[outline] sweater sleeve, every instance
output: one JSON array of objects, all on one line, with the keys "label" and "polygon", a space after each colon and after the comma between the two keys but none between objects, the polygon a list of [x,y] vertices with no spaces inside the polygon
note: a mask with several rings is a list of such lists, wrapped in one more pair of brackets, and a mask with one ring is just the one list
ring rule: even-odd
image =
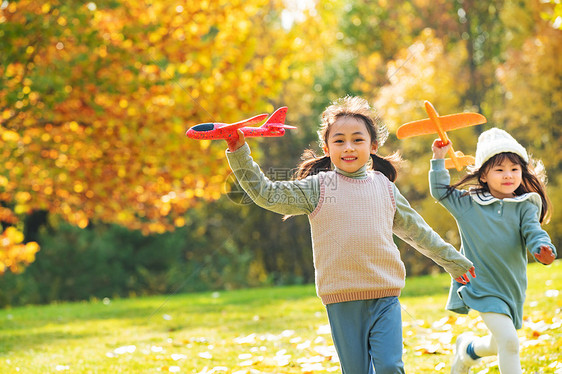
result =
[{"label": "sweater sleeve", "polygon": [[445,167],[445,159],[431,159],[431,167],[429,173],[429,178],[430,194],[455,217],[457,217],[461,215],[470,208],[470,199],[466,199],[462,198],[466,191],[453,190],[447,198],[443,198],[447,193],[447,188],[450,184],[450,176],[449,172]]},{"label": "sweater sleeve", "polygon": [[263,208],[280,214],[291,215],[309,214],[313,212],[317,205],[320,194],[320,187],[317,175],[300,180],[290,181],[272,181],[266,177],[256,162],[251,158],[249,146],[246,144],[234,152],[226,152],[227,158],[230,166],[242,188],[257,205]]},{"label": "sweater sleeve", "polygon": [[[557,252],[555,247],[552,243],[548,234],[541,226],[538,218],[540,213],[539,207],[527,200],[522,210],[521,225],[521,233],[525,241],[525,244],[528,250],[534,255],[540,252],[540,246],[547,246],[551,248],[555,256],[557,256]],[[537,259],[533,256],[533,260]]]},{"label": "sweater sleeve", "polygon": [[424,220],[409,204],[407,200],[403,197],[396,186],[392,183],[396,204],[396,214],[395,214],[393,231],[398,237],[409,244],[424,255],[430,258],[435,262],[446,270],[453,278],[457,278],[467,272],[474,265],[470,261],[459,252],[450,244],[445,242]]}]

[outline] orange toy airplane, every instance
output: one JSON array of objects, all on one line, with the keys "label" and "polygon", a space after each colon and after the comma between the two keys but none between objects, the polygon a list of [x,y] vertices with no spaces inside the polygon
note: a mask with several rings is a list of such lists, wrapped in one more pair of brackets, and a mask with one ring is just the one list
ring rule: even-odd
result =
[{"label": "orange toy airplane", "polygon": [[[416,136],[437,133],[442,141],[444,145],[448,145],[450,141],[445,131],[457,129],[485,123],[487,122],[486,118],[481,114],[469,112],[440,116],[429,101],[424,101],[426,111],[430,118],[409,122],[399,127],[397,131],[397,138],[401,139]],[[473,156],[465,156],[461,151],[455,152],[452,146],[448,152],[451,158],[445,160],[445,165],[447,169],[455,167],[459,172],[464,166],[473,165],[475,160]]]}]

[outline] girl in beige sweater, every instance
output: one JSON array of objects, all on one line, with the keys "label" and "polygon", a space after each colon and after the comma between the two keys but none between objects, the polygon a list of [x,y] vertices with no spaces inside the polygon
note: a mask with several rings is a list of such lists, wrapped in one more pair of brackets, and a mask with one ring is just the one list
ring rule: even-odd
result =
[{"label": "girl in beige sweater", "polygon": [[302,163],[294,181],[273,182],[267,178],[250,156],[250,150],[240,130],[237,139],[228,140],[227,156],[231,167],[241,185],[255,203],[269,210],[286,215],[307,214],[311,225],[317,293],[326,306],[334,342],[344,374],[391,373],[403,373],[401,311],[398,297],[405,283],[405,268],[393,239],[393,233],[439,264],[455,278],[465,283],[470,279],[466,274],[469,270],[474,275],[472,263],[439,237],[411,207],[393,183],[397,175],[393,162],[396,156],[382,158],[375,153],[387,137],[386,129],[377,123],[373,110],[366,100],[356,97],[346,97],[330,105],[323,113],[320,134],[324,153],[322,157],[311,157]]}]

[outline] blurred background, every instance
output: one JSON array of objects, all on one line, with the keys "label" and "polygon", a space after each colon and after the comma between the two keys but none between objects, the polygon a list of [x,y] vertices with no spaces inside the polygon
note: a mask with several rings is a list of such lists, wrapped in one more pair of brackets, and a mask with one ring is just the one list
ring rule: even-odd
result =
[{"label": "blurred background", "polygon": [[[562,5],[559,0],[480,1],[472,0],[307,0],[103,0],[88,2],[69,0],[0,0],[0,303],[0,307],[32,303],[306,283],[314,282],[309,226],[305,215],[282,222],[282,217],[247,203],[229,173],[223,141],[197,141],[185,138],[185,130],[200,122],[233,122],[288,105],[287,124],[299,127],[279,139],[249,139],[254,156],[270,178],[289,179],[306,147],[319,151],[316,132],[320,114],[331,101],[346,95],[361,95],[373,103],[392,134],[379,152],[383,156],[399,150],[404,160],[396,185],[433,228],[458,249],[459,240],[454,219],[429,196],[427,178],[433,136],[396,140],[395,131],[400,124],[427,117],[422,102],[428,99],[442,115],[466,111],[482,112],[489,123],[449,133],[457,150],[473,155],[478,134],[494,125],[508,131],[546,166],[554,212],[551,222],[544,226],[558,248],[562,248],[562,192]],[[397,240],[409,276],[443,271],[428,259]],[[462,174],[452,171],[454,181]]]}]

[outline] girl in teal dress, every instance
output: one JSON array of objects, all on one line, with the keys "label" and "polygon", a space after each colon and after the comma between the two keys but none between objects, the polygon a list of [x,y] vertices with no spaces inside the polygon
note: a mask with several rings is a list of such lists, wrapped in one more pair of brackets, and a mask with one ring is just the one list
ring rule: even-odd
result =
[{"label": "girl in teal dress", "polygon": [[[470,367],[478,362],[480,357],[498,355],[500,373],[506,374],[522,374],[519,356],[519,344],[516,330],[522,327],[523,307],[527,285],[527,249],[540,262],[547,265],[553,262],[556,256],[556,250],[546,232],[540,226],[548,221],[550,205],[542,179],[533,166],[536,162],[529,159],[525,148],[505,131],[494,128],[481,134],[478,140],[475,167],[456,184],[450,185],[450,178],[443,159],[450,146],[436,140],[432,145],[433,155],[429,177],[431,195],[439,201],[455,218],[460,232],[462,253],[473,262],[478,276],[469,283],[452,282],[447,306],[448,310],[465,314],[471,309],[478,311],[490,332],[488,336],[476,337],[469,333],[462,334],[457,338],[451,374],[469,373]],[[473,186],[468,190],[458,190],[459,186]]]}]

